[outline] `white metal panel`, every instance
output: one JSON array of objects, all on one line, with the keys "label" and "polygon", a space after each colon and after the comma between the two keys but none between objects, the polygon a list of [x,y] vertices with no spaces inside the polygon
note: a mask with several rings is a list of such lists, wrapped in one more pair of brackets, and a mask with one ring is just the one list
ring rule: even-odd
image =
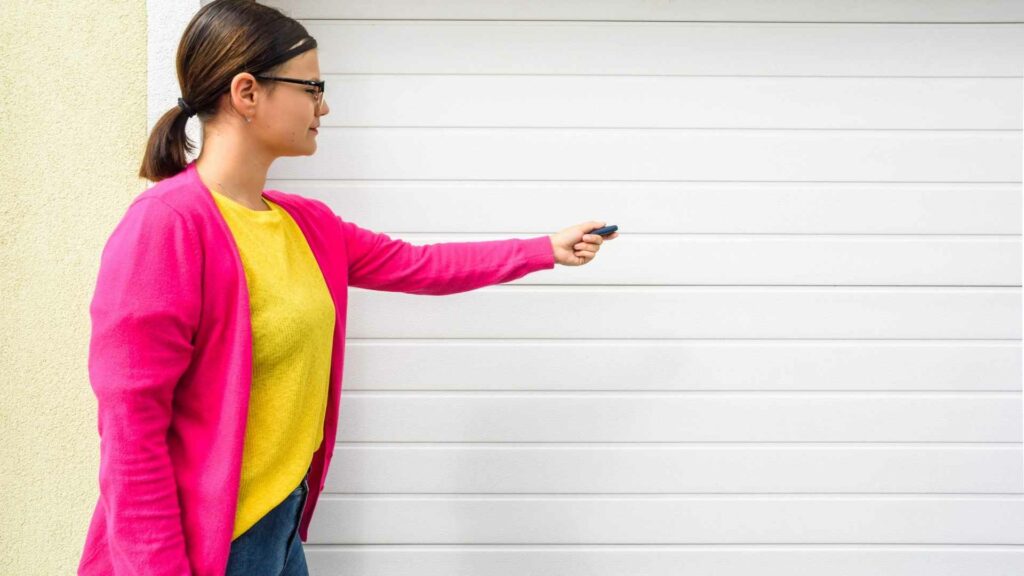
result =
[{"label": "white metal panel", "polygon": [[362,576],[386,574],[390,576],[476,576],[482,574],[493,576],[562,576],[573,574],[600,576],[644,575],[649,576],[716,576],[729,575],[790,576],[794,574],[810,574],[834,576],[1005,576],[1024,572],[1024,553],[1019,546],[966,545],[960,544],[941,546],[915,545],[830,544],[824,545],[531,545],[383,545],[308,546],[306,552],[311,573],[317,575]]},{"label": "white metal panel", "polygon": [[349,392],[341,410],[345,423],[337,438],[343,442],[812,442],[1016,442],[1022,437],[1021,396],[1019,392],[526,392],[359,392]]},{"label": "white metal panel", "polygon": [[904,78],[680,76],[479,75],[435,74],[394,75],[380,74],[326,74],[328,101],[344,103],[322,118],[322,125],[338,127],[492,127],[778,129],[837,129],[1020,130],[1022,86],[1020,78]]},{"label": "white metal panel", "polygon": [[428,2],[411,0],[268,0],[267,4],[279,7],[295,18],[312,19],[410,19],[537,20],[696,21],[889,22],[1019,22],[1024,20],[1024,5],[1016,0],[859,0],[855,2],[844,0],[773,0],[767,8],[763,0],[676,0],[659,2],[639,0],[526,0],[451,0]]},{"label": "white metal panel", "polygon": [[438,298],[351,289],[348,360],[336,462],[312,525],[307,553],[314,574],[660,574],[1001,575],[1024,572],[1020,326],[1021,90],[1024,32],[1020,3],[988,2],[759,2],[406,2],[281,0],[316,35],[331,106],[315,157],[282,159],[272,170],[269,186],[322,199],[345,219],[419,243],[545,234],[590,218],[618,224],[623,233],[591,267],[542,271],[507,285]]},{"label": "white metal panel", "polygon": [[361,544],[385,542],[407,544],[672,544],[682,542],[694,544],[824,544],[847,543],[897,544],[1024,544],[1024,495],[928,495],[730,495],[558,496],[516,495],[359,496],[323,495],[310,531],[311,543],[343,542]]},{"label": "white metal panel", "polygon": [[1024,52],[1024,24],[892,24],[607,22],[357,21],[306,21],[306,27],[317,40],[323,74],[373,73],[378,74],[550,74],[822,76],[917,76],[1020,77]]},{"label": "white metal panel", "polygon": [[710,493],[1016,493],[1024,480],[1019,464],[1023,454],[1018,444],[841,443],[742,443],[734,442],[684,443],[512,443],[348,442],[337,447],[326,490],[343,494],[539,494]]},{"label": "white metal panel", "polygon": [[[1021,391],[1021,345],[1019,341],[963,340],[767,340],[624,339],[608,335],[598,339],[504,339],[349,339],[347,344],[345,391],[428,390],[516,390],[685,391],[776,390],[841,391]],[[638,379],[636,367],[644,367]]]},{"label": "white metal panel", "polygon": [[[692,338],[737,339],[1021,339],[1021,304],[1020,288],[834,287],[706,287],[495,286],[441,297],[349,289],[348,336],[358,338],[450,338],[669,339]],[[642,366],[636,366],[638,376],[642,375]]]},{"label": "white metal panel", "polygon": [[654,180],[733,181],[1016,182],[1021,180],[1021,132],[1004,131],[832,131],[644,129],[488,128],[326,128],[319,133],[319,145],[332,161],[326,162],[317,156],[297,157],[277,167],[274,178],[429,180],[557,180],[650,181]]}]

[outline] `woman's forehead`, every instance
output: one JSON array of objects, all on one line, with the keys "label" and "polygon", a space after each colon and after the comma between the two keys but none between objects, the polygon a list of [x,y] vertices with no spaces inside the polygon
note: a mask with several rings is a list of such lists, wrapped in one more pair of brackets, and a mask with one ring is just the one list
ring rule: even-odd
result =
[{"label": "woman's forehead", "polygon": [[319,64],[316,49],[314,48],[288,60],[281,73],[285,73],[303,78],[312,79],[319,78]]}]

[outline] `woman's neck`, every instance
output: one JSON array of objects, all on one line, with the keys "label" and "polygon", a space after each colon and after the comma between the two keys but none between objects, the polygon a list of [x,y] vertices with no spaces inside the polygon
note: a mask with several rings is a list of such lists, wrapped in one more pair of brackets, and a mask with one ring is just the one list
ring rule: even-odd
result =
[{"label": "woman's neck", "polygon": [[267,175],[272,158],[266,158],[252,149],[251,139],[241,138],[207,137],[203,142],[202,150],[196,161],[196,169],[202,182],[209,188],[241,204],[256,210],[263,210],[268,208],[262,197]]}]

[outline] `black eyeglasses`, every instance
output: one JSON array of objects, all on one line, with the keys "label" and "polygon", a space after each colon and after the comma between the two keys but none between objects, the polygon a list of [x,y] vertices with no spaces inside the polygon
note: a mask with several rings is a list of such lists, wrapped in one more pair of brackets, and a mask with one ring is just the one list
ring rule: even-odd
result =
[{"label": "black eyeglasses", "polygon": [[269,76],[256,75],[255,78],[263,80],[278,81],[306,85],[316,87],[315,91],[311,92],[314,96],[316,103],[315,111],[318,115],[322,110],[324,100],[325,80],[308,80],[289,78]]}]

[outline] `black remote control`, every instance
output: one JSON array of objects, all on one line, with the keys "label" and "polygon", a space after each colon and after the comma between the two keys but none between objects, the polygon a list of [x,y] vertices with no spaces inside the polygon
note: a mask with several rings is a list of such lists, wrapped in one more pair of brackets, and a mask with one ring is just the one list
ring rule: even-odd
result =
[{"label": "black remote control", "polygon": [[617,225],[609,225],[592,231],[588,233],[602,236],[606,236],[616,232],[618,228]]}]

